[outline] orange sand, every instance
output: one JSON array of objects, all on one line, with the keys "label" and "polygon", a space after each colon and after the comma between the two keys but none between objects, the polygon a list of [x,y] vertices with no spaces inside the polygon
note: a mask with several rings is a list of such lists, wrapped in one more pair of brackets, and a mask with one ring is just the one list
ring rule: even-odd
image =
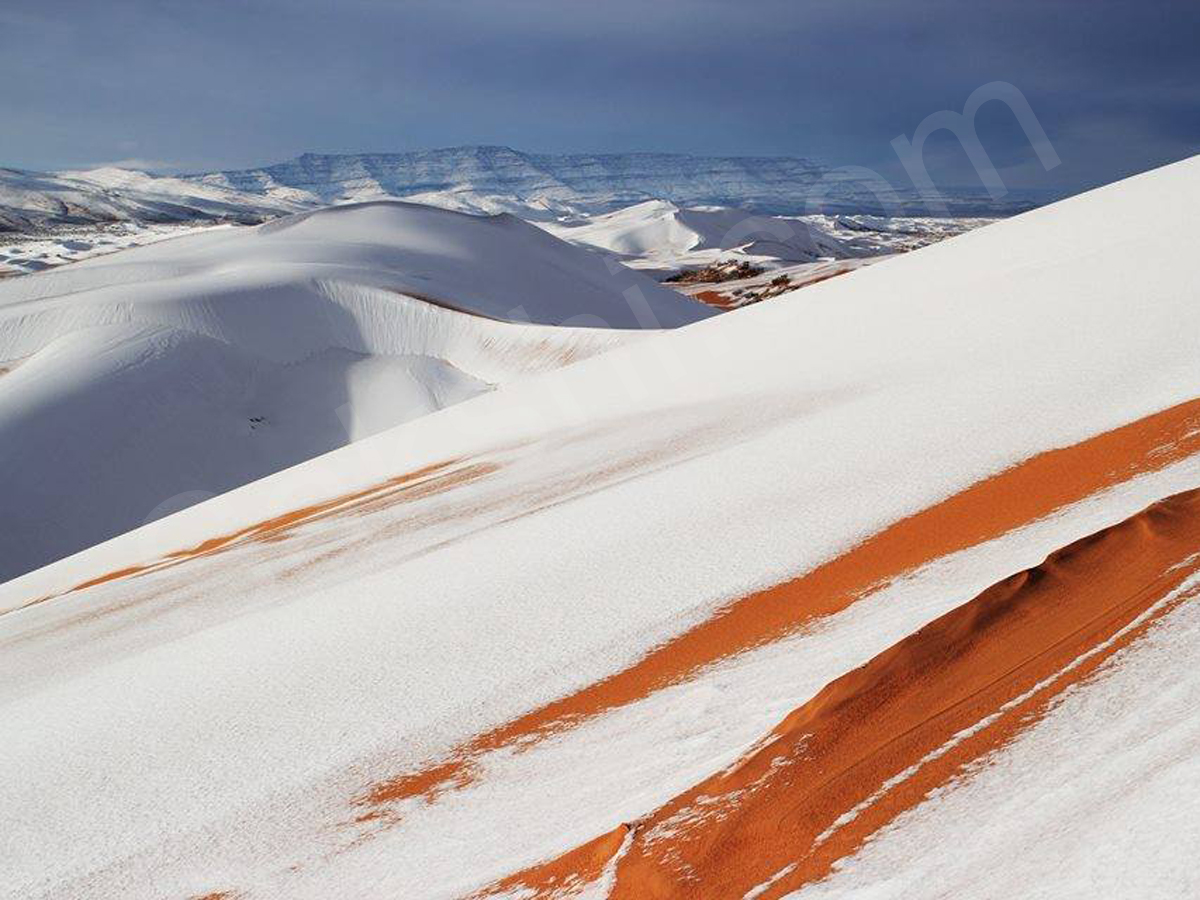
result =
[{"label": "orange sand", "polygon": [[422,794],[431,800],[443,791],[470,782],[473,759],[490,750],[517,744],[526,747],[541,737],[684,680],[701,668],[739,651],[780,638],[820,618],[838,612],[882,583],[945,555],[992,539],[1113,485],[1200,452],[1200,400],[1192,400],[1075,445],[1034,456],[872,536],[857,547],[798,578],[731,603],[708,620],[654,650],[635,665],[475,738],[424,772],[402,772],[367,789],[358,802],[377,805]]},{"label": "orange sand", "polygon": [[511,891],[534,891],[536,897],[549,899],[555,897],[565,890],[581,887],[599,878],[607,864],[619,852],[632,826],[623,825],[574,849],[556,859],[502,881],[470,896],[467,900],[478,900]]},{"label": "orange sand", "polygon": [[736,300],[732,296],[713,289],[697,291],[693,296],[698,300],[708,305],[724,310],[728,310],[736,307]]},{"label": "orange sand", "polygon": [[[767,741],[734,769],[707,779],[636,824],[631,843],[617,863],[613,900],[738,897],[792,867],[759,896],[775,899],[829,873],[832,863],[855,851],[870,835],[1036,720],[1055,696],[1093,674],[1100,665],[1186,598],[1174,598],[1132,627],[1128,626],[1200,568],[1193,555],[1200,544],[1200,489],[1162,501],[1130,519],[1058,551],[1038,567],[1012,576],[832,683],[779,724]],[[570,865],[579,862],[578,851],[497,884],[494,888],[528,887],[544,898],[571,876]],[[602,869],[592,844],[579,878]],[[839,827],[834,822],[850,811],[855,817]],[[602,846],[612,848],[614,837],[606,834]],[[961,731],[983,725],[963,740]]]},{"label": "orange sand", "polygon": [[500,466],[490,463],[479,463],[453,468],[459,460],[452,460],[408,472],[362,490],[343,495],[271,518],[234,532],[209,539],[195,546],[175,551],[156,561],[115,570],[80,583],[58,594],[40,597],[23,605],[27,607],[113,581],[171,568],[190,559],[214,554],[247,541],[271,542],[285,539],[298,527],[339,515],[359,514],[399,502],[410,502],[442,492],[485,476],[497,470]]}]

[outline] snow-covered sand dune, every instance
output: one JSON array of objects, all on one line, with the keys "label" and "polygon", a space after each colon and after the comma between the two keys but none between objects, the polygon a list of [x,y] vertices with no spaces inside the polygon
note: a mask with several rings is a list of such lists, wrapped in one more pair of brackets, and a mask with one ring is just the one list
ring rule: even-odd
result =
[{"label": "snow-covered sand dune", "polygon": [[811,262],[821,258],[850,258],[868,253],[840,240],[815,223],[803,220],[750,214],[743,210],[728,208],[682,208],[668,201],[652,200],[594,218],[583,224],[572,226],[544,223],[542,227],[565,239],[603,249],[620,258],[671,268],[683,261],[708,261],[736,250],[746,257],[761,257],[790,262]]},{"label": "snow-covered sand dune", "polygon": [[278,220],[255,229],[206,233],[0,283],[0,439],[0,493],[5,497],[5,528],[0,537],[0,580],[19,574],[178,509],[420,415],[448,406],[523,374],[557,366],[628,340],[628,328],[674,326],[712,314],[705,307],[511,217],[479,218],[408,204],[384,203],[345,207]]},{"label": "snow-covered sand dune", "polygon": [[898,896],[1193,897],[1200,888],[1195,868],[1199,670],[1194,595],[1200,536],[1194,491],[1200,484],[1200,317],[1190,240],[1200,193],[1200,159],[1192,159],[755,306],[539,373],[265,478],[0,586],[0,712],[14,737],[0,743],[1,883],[11,897],[663,897]]},{"label": "snow-covered sand dune", "polygon": [[670,272],[685,267],[698,267],[729,259],[746,260],[774,267],[834,259],[858,259],[908,251],[989,223],[990,219],[954,218],[917,219],[815,215],[788,217],[759,214],[732,207],[683,207],[665,200],[650,200],[611,212],[582,218],[540,223],[542,228],[568,241],[598,249],[627,264],[642,269]]}]

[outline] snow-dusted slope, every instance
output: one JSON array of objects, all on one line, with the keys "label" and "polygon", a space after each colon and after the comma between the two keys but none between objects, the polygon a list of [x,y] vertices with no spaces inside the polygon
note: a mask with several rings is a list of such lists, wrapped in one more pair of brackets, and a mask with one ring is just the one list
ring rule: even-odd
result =
[{"label": "snow-dusted slope", "polygon": [[26,232],[51,226],[130,221],[145,223],[223,221],[254,223],[303,207],[279,199],[241,193],[218,186],[114,168],[102,168],[93,170],[52,174],[0,169],[0,231]]},{"label": "snow-dusted slope", "polygon": [[489,389],[497,383],[614,345],[624,338],[614,328],[675,326],[710,315],[708,309],[513,218],[482,219],[406,204],[384,203],[307,214],[247,230],[204,233],[0,284],[0,402],[0,492],[6,499],[6,527],[0,535],[0,580],[18,574],[177,509],[380,430]]},{"label": "snow-dusted slope", "polygon": [[0,744],[0,889],[15,897],[478,897],[749,898],[905,896],[1193,898],[1200,886],[1194,865],[1200,637],[1193,621],[1200,527],[1200,486],[1200,321],[1190,240],[1200,193],[1200,159],[1189,160],[819,285],[522,380],[282,472],[0,586],[0,712],[11,736]]}]

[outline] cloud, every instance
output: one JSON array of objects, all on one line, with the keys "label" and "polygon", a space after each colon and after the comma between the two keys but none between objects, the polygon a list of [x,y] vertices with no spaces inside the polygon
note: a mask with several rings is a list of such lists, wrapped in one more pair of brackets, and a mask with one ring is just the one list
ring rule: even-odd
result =
[{"label": "cloud", "polygon": [[[981,116],[981,137],[996,161],[1038,184],[1082,184],[1200,149],[1196,110],[1200,86],[1193,36],[1200,31],[1200,5],[1159,0],[1106,0],[1081,9],[1076,0],[966,4],[944,0],[836,2],[832,0],[665,0],[652,4],[622,0],[585,4],[533,0],[430,2],[263,0],[192,2],[153,0],[6,0],[0,28],[0,82],[22,88],[0,93],[0,164],[49,169],[99,159],[189,160],[189,170],[265,163],[313,151],[400,150],[465,143],[502,143],[529,150],[668,150],[706,153],[820,156],[835,164],[895,167],[890,141],[938,109],[959,110],[972,89],[993,80],[1011,81],[1025,93],[1052,140],[1070,144],[1061,168],[1050,174],[1022,167],[1030,159],[1024,136],[1002,109]],[[941,147],[942,180],[969,176],[953,147]],[[1115,123],[1101,148],[1068,138],[1107,120]]]}]

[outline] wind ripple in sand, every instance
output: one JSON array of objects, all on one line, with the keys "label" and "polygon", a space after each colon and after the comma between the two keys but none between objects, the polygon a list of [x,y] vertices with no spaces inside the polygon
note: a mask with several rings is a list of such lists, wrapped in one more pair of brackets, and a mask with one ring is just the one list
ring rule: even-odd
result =
[{"label": "wind ripple in sand", "polygon": [[[881,828],[1026,730],[1070,687],[1086,682],[1105,661],[1146,633],[1151,624],[1194,596],[1200,539],[1200,490],[1170,497],[1124,522],[1063,548],[1037,567],[1012,576],[834,682],[784,720],[761,747],[735,767],[704,781],[633,826],[633,836],[616,866],[611,898],[776,898],[824,876]],[[615,842],[613,834],[575,853],[505,881],[496,889],[526,888],[549,898],[568,881],[581,881],[598,871],[597,851]],[[587,862],[577,873],[564,872],[564,862]]]}]

